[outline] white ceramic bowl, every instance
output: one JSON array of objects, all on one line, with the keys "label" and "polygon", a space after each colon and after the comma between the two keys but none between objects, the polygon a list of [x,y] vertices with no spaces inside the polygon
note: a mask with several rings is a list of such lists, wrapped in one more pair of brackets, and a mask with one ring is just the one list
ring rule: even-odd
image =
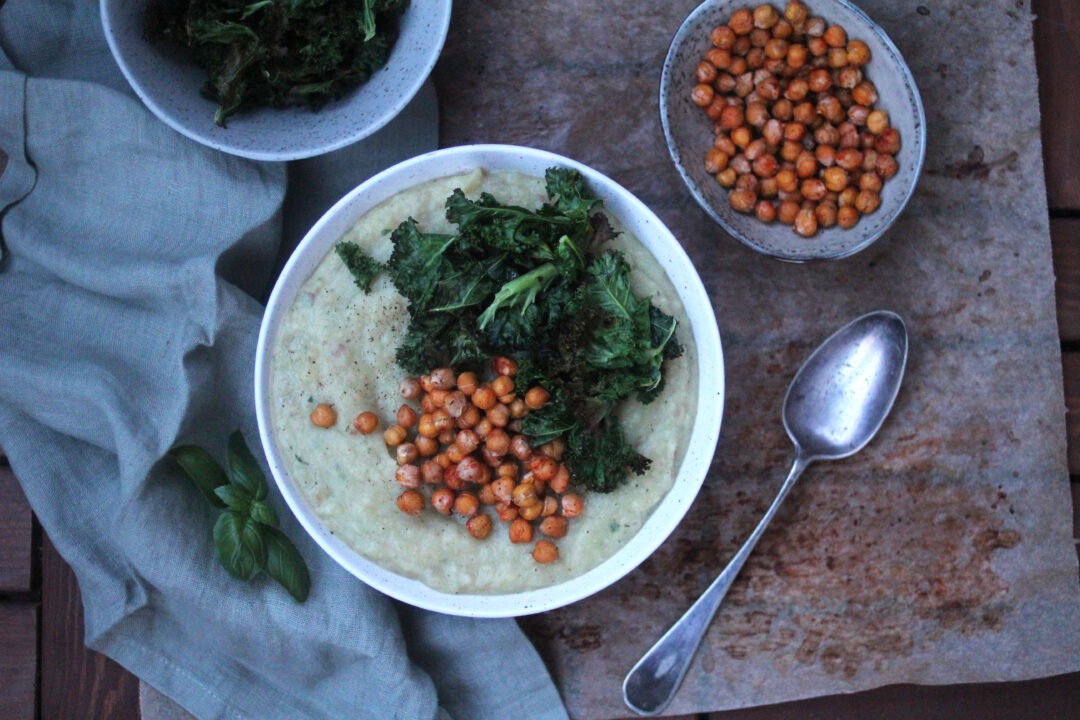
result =
[{"label": "white ceramic bowl", "polygon": [[217,105],[199,94],[207,74],[193,61],[166,42],[152,43],[145,40],[143,30],[146,7],[154,0],[101,0],[101,18],[109,48],[130,85],[151,111],[172,128],[194,140],[227,153],[258,160],[281,161],[304,158],[327,153],[363,139],[383,127],[405,107],[427,79],[441,51],[447,33],[451,11],[451,0],[413,0],[400,20],[400,33],[387,63],[368,82],[315,112],[303,107],[253,109],[231,116],[225,129],[214,124],[213,118]]},{"label": "white ceramic bowl", "polygon": [[[727,21],[736,10],[755,6],[745,0],[706,0],[685,19],[673,38],[663,67],[660,89],[660,115],[669,151],[681,176],[697,202],[723,229],[752,249],[785,260],[798,262],[846,257],[864,249],[881,237],[899,216],[913,194],[922,169],[927,141],[924,109],[913,76],[896,47],[880,27],[848,0],[803,0],[811,15],[844,27],[850,39],[864,40],[871,50],[871,62],[863,68],[867,78],[878,88],[879,99],[874,108],[887,110],[892,126],[900,131],[902,146],[898,156],[899,172],[884,183],[879,209],[861,218],[854,228],[847,230],[837,227],[820,230],[813,238],[802,238],[790,227],[777,222],[765,225],[752,215],[738,213],[729,206],[728,193],[704,168],[704,155],[713,145],[712,121],[689,98],[695,84],[694,69],[711,46],[710,30]],[[782,13],[786,1],[772,0],[772,4]]]},{"label": "white ceramic bowl", "polygon": [[[342,566],[369,585],[397,599],[438,612],[477,617],[507,617],[547,611],[582,599],[614,583],[646,559],[677,526],[696,496],[711,463],[719,433],[724,395],[724,371],[720,338],[711,302],[699,277],[681,245],[650,209],[623,187],[589,167],[550,152],[514,146],[476,145],[435,151],[398,164],[369,179],[336,203],[309,231],[286,264],[270,297],[259,335],[255,363],[255,400],[260,436],[272,474],[291,509],[311,536]],[[596,568],[563,583],[521,593],[494,595],[444,593],[385,569],[355,552],[327,529],[287,471],[272,426],[270,388],[270,361],[278,329],[300,288],[338,239],[365,213],[402,190],[441,177],[462,173],[478,167],[494,171],[514,171],[539,176],[551,165],[576,168],[612,214],[651,251],[673,283],[685,307],[698,353],[698,411],[687,450],[672,488],[637,533],[623,548]]]}]

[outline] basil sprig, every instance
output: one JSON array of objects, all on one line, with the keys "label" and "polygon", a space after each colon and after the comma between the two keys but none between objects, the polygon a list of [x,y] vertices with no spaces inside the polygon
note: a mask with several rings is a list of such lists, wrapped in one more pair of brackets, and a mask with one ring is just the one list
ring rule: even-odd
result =
[{"label": "basil sprig", "polygon": [[279,583],[300,603],[307,598],[310,588],[310,576],[305,562],[291,541],[278,529],[279,519],[273,508],[264,502],[267,492],[266,478],[240,433],[236,431],[229,437],[227,454],[228,468],[227,473],[206,449],[193,445],[177,446],[167,453],[175,459],[211,505],[222,510],[212,530],[217,559],[229,573],[247,582],[263,571]]}]

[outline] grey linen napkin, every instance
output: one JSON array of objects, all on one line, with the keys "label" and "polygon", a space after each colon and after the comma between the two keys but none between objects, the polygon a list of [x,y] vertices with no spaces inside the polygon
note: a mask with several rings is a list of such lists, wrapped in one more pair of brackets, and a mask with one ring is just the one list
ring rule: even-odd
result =
[{"label": "grey linen napkin", "polygon": [[[540,659],[512,621],[482,621],[443,616],[396,604],[344,572],[306,536],[275,492],[271,500],[312,571],[312,596],[300,605],[265,577],[243,585],[218,566],[208,539],[213,515],[195,490],[162,455],[177,442],[202,444],[221,456],[227,434],[238,426],[258,449],[252,403],[253,352],[262,308],[254,298],[265,291],[282,230],[287,167],[235,159],[189,141],[157,120],[131,93],[108,53],[93,0],[9,0],[0,11],[0,147],[10,159],[0,182],[3,258],[0,262],[0,440],[43,527],[78,577],[85,605],[86,644],[112,657],[201,718],[566,718],[560,700]],[[318,183],[320,173],[343,165],[340,159],[296,167],[293,178]]]}]

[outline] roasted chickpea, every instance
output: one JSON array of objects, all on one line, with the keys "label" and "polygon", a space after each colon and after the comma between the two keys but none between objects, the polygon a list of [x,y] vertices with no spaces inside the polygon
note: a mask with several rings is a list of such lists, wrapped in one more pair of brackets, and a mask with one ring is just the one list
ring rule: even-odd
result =
[{"label": "roasted chickpea", "polygon": [[491,485],[498,502],[509,504],[512,502],[512,492],[516,484],[513,477],[505,476],[499,476]]},{"label": "roasted chickpea", "polygon": [[518,510],[520,517],[527,521],[532,521],[539,517],[543,507],[543,504],[540,500],[530,505],[523,507],[519,507]]},{"label": "roasted chickpea", "polygon": [[789,44],[786,40],[774,37],[766,43],[764,49],[766,57],[770,59],[785,59],[789,48]]},{"label": "roasted chickpea", "polygon": [[832,47],[838,48],[847,46],[847,35],[845,30],[839,25],[832,25],[824,32],[823,37],[826,42]]},{"label": "roasted chickpea", "polygon": [[494,494],[493,488],[493,484],[490,483],[480,486],[477,495],[478,499],[482,505],[491,505],[495,504],[497,500]]},{"label": "roasted chickpea", "polygon": [[497,404],[497,395],[488,384],[484,384],[477,387],[472,394],[471,399],[474,405],[480,410],[484,411],[489,410]]},{"label": "roasted chickpea", "polygon": [[541,453],[556,460],[561,460],[566,450],[566,441],[560,436],[542,445],[539,449]]},{"label": "roasted chickpea", "polygon": [[858,169],[862,163],[863,153],[857,149],[851,148],[843,148],[836,153],[836,165],[850,172]]},{"label": "roasted chickpea", "polygon": [[771,109],[771,113],[773,117],[780,121],[786,121],[791,119],[793,115],[793,103],[786,98],[779,98],[773,105]]},{"label": "roasted chickpea", "polygon": [[452,490],[445,488],[440,488],[433,492],[430,499],[432,507],[442,515],[449,516],[453,508],[455,501],[455,494]]},{"label": "roasted chickpea", "polygon": [[824,201],[819,203],[815,210],[815,216],[820,228],[826,228],[831,227],[837,223],[837,206],[832,202]]},{"label": "roasted chickpea", "polygon": [[443,367],[433,371],[430,376],[432,388],[438,390],[449,390],[454,387],[456,380],[456,375],[451,367]]},{"label": "roasted chickpea", "polygon": [[836,124],[844,121],[845,116],[845,112],[843,107],[835,96],[827,95],[820,95],[817,105],[817,111],[828,120]]},{"label": "roasted chickpea", "polygon": [[753,171],[755,175],[761,178],[771,178],[778,172],[779,164],[775,156],[769,154],[765,154],[755,160],[752,166]]},{"label": "roasted chickpea", "polygon": [[504,427],[510,422],[510,412],[509,407],[503,404],[499,403],[487,411],[486,418],[496,427]]},{"label": "roasted chickpea", "polygon": [[779,13],[770,5],[766,4],[762,4],[755,9],[753,13],[753,23],[756,28],[771,29],[780,19]]},{"label": "roasted chickpea", "polygon": [[847,171],[840,167],[829,167],[824,171],[823,176],[825,186],[828,190],[839,193],[843,191],[848,185],[849,176]]},{"label": "roasted chickpea", "polygon": [[568,527],[568,521],[566,517],[552,515],[545,518],[540,524],[539,528],[541,533],[554,539],[562,538],[566,535]]},{"label": "roasted chickpea", "polygon": [[784,200],[779,205],[777,213],[777,217],[780,222],[787,225],[793,224],[800,210],[799,204],[792,200]]},{"label": "roasted chickpea", "polygon": [[495,503],[494,508],[501,522],[511,522],[516,519],[519,515],[518,509],[510,503],[505,503],[500,501]]},{"label": "roasted chickpea", "polygon": [[725,188],[729,188],[733,187],[738,178],[737,174],[733,168],[729,167],[714,176],[718,183]]},{"label": "roasted chickpea", "polygon": [[415,489],[419,487],[421,483],[421,473],[420,468],[412,464],[403,464],[398,467],[395,472],[395,479],[400,486],[410,489]]},{"label": "roasted chickpea", "polygon": [[556,497],[549,495],[543,498],[543,501],[541,513],[541,517],[545,518],[554,515],[558,512],[559,502]]},{"label": "roasted chickpea", "polygon": [[859,193],[856,200],[855,207],[861,214],[868,214],[874,212],[880,205],[880,194],[873,192],[864,190]]},{"label": "roasted chickpea", "polygon": [[432,383],[430,375],[422,375],[418,380],[421,387],[424,392],[429,393],[435,389],[434,385]]},{"label": "roasted chickpea", "polygon": [[864,172],[860,177],[858,186],[861,191],[869,191],[875,193],[880,193],[883,186],[882,178],[875,172]]},{"label": "roasted chickpea", "polygon": [[882,134],[885,130],[889,128],[889,118],[887,112],[879,109],[869,113],[866,119],[866,126],[868,130],[876,135]]},{"label": "roasted chickpea", "polygon": [[543,388],[538,386],[530,389],[525,396],[525,401],[528,407],[534,410],[544,406],[550,400],[550,394]]},{"label": "roasted chickpea", "polygon": [[732,130],[730,136],[734,144],[739,148],[745,148],[752,140],[752,133],[750,128],[746,126],[741,126]]},{"label": "roasted chickpea", "polygon": [[442,452],[443,453],[438,453],[435,457],[435,462],[445,471],[453,465],[446,453]]},{"label": "roasted chickpea", "polygon": [[313,410],[310,415],[310,420],[313,425],[324,429],[332,427],[336,423],[337,417],[337,412],[332,406],[326,403],[319,403]]},{"label": "roasted chickpea", "polygon": [[691,92],[691,100],[697,105],[702,107],[707,106],[711,103],[714,97],[714,90],[711,84],[702,83],[695,86]]},{"label": "roasted chickpea", "polygon": [[847,44],[846,48],[847,60],[848,64],[858,67],[865,65],[871,60],[871,53],[869,48],[865,42],[858,40],[853,40]]},{"label": "roasted chickpea", "polygon": [[747,35],[753,30],[754,26],[753,17],[751,11],[747,9],[740,9],[734,13],[727,24],[736,35]]},{"label": "roasted chickpea", "polygon": [[462,428],[474,428],[482,421],[482,417],[478,408],[470,404],[457,420],[457,425]]},{"label": "roasted chickpea", "polygon": [[740,176],[736,183],[736,190],[741,190],[748,191],[756,195],[759,182],[757,176],[749,173]]},{"label": "roasted chickpea", "polygon": [[374,432],[378,426],[378,417],[374,413],[365,411],[359,414],[352,422],[353,427],[359,432],[366,435]]},{"label": "roasted chickpea", "polygon": [[801,141],[805,137],[806,131],[806,125],[801,122],[789,122],[784,125],[784,139],[788,141],[797,142]]},{"label": "roasted chickpea", "polygon": [[817,233],[818,227],[818,223],[814,211],[810,209],[800,209],[795,219],[794,226],[796,232],[803,237],[810,237]]},{"label": "roasted chickpea", "polygon": [[805,5],[797,0],[792,0],[786,4],[784,15],[786,20],[794,25],[800,25],[804,24],[808,16],[808,11]]},{"label": "roasted chickpea", "polygon": [[395,447],[404,442],[407,436],[407,432],[405,428],[395,424],[390,426],[384,433],[384,440],[387,445]]},{"label": "roasted chickpea", "polygon": [[[748,68],[748,64],[746,58],[741,56],[734,56],[731,63],[728,68],[728,72],[735,78],[734,89],[736,93],[740,97],[745,97],[752,88],[752,79],[747,72]],[[740,91],[740,87],[745,88]],[[748,41],[748,38],[742,38]]]},{"label": "roasted chickpea", "polygon": [[490,533],[492,528],[492,520],[485,514],[478,514],[473,517],[465,524],[468,531],[475,539],[482,540],[486,538]]},{"label": "roasted chickpea", "polygon": [[398,496],[396,503],[399,509],[406,514],[415,516],[420,514],[424,506],[424,498],[422,494],[415,490],[410,489],[405,491]]},{"label": "roasted chickpea", "polygon": [[516,435],[511,438],[510,447],[510,452],[519,460],[524,462],[530,458],[532,454],[532,450],[526,437],[522,435]]},{"label": "roasted chickpea", "polygon": [[561,497],[562,515],[566,517],[571,518],[579,516],[583,509],[583,501],[581,497],[575,493],[566,493]]},{"label": "roasted chickpea", "polygon": [[[838,70],[834,81],[837,86],[850,90],[852,90],[862,82],[863,74],[857,67],[845,66]],[[845,63],[846,61],[846,53],[845,55]]]},{"label": "roasted chickpea", "polygon": [[434,389],[427,394],[430,399],[432,404],[436,408],[442,408],[445,404],[446,399],[449,394],[447,390],[438,389]]},{"label": "roasted chickpea", "polygon": [[874,144],[875,150],[883,155],[894,155],[899,152],[901,145],[901,140],[899,132],[893,128],[887,128],[878,136]]},{"label": "roasted chickpea", "polygon": [[716,90],[723,93],[729,93],[734,90],[736,83],[735,77],[731,74],[722,72],[718,75],[717,80],[713,83]]},{"label": "roasted chickpea", "polygon": [[721,25],[711,30],[710,39],[713,45],[720,49],[728,49],[732,48],[735,42],[736,36],[732,29],[725,25]]},{"label": "roasted chickpea", "polygon": [[490,467],[494,469],[499,467],[499,466],[504,460],[504,454],[498,454],[493,452],[485,446],[480,449],[480,451],[482,460]]},{"label": "roasted chickpea", "polygon": [[849,186],[839,193],[838,204],[841,209],[847,206],[854,206],[858,193],[858,189],[849,185]]},{"label": "roasted chickpea", "polygon": [[532,482],[522,482],[514,487],[511,496],[512,503],[520,508],[539,502]]},{"label": "roasted chickpea", "polygon": [[490,480],[490,469],[474,457],[470,455],[463,458],[456,466],[458,476],[462,481],[483,484],[485,476]]},{"label": "roasted chickpea", "polygon": [[443,403],[443,407],[452,418],[461,418],[471,405],[468,396],[463,392],[459,390],[455,390],[450,392],[446,395]]},{"label": "roasted chickpea", "polygon": [[854,206],[849,206],[840,207],[837,213],[837,219],[839,226],[845,229],[849,229],[853,227],[858,223],[859,217],[859,213]]},{"label": "roasted chickpea", "polygon": [[803,151],[796,160],[796,173],[800,179],[812,178],[816,175],[818,168],[817,161],[813,154],[807,151]]},{"label": "roasted chickpea", "polygon": [[822,37],[826,31],[827,25],[826,21],[822,18],[818,17],[811,17],[806,20],[804,31],[809,37]]},{"label": "roasted chickpea", "polygon": [[893,156],[885,154],[880,154],[876,162],[876,172],[884,179],[888,179],[894,176],[898,171],[898,162]]},{"label": "roasted chickpea", "polygon": [[809,55],[807,47],[801,44],[791,44],[788,49],[787,60],[789,67],[796,69],[803,67],[806,63]]},{"label": "roasted chickpea", "polygon": [[415,441],[418,454],[422,457],[433,457],[439,452],[439,443],[435,439],[422,436],[418,436]]},{"label": "roasted chickpea", "polygon": [[820,69],[811,72],[808,79],[809,88],[811,91],[820,93],[830,89],[832,85],[832,78],[831,74],[828,70]]},{"label": "roasted chickpea", "polygon": [[858,127],[862,127],[866,125],[870,110],[865,106],[856,104],[847,109],[847,116],[852,123]]},{"label": "roasted chickpea", "polygon": [[443,468],[435,460],[426,460],[420,467],[420,474],[424,483],[431,484],[437,484],[442,482],[443,476]]},{"label": "roasted chickpea", "polygon": [[800,78],[790,81],[784,93],[785,98],[793,102],[797,102],[802,101],[806,97],[810,90],[808,81]]},{"label": "roasted chickpea", "polygon": [[397,424],[407,429],[416,425],[417,421],[417,415],[414,409],[406,404],[404,404],[397,410],[396,417]]},{"label": "roasted chickpea", "polygon": [[766,123],[770,118],[768,110],[763,102],[755,102],[747,106],[745,113],[745,121],[752,126],[758,128],[763,128]]},{"label": "roasted chickpea", "polygon": [[702,61],[697,66],[695,72],[695,77],[700,84],[711,84],[717,78],[717,67],[708,61]]},{"label": "roasted chickpea", "polygon": [[819,165],[825,168],[829,168],[833,166],[835,162],[835,149],[830,145],[818,145],[814,152],[815,158]]},{"label": "roasted chickpea", "polygon": [[776,208],[772,202],[768,200],[760,200],[755,206],[754,210],[756,218],[765,223],[771,223],[776,217]]},{"label": "roasted chickpea", "polygon": [[803,180],[800,186],[800,191],[804,198],[814,201],[818,201],[822,200],[827,192],[826,185],[820,179],[814,178],[808,178]]},{"label": "roasted chickpea", "polygon": [[422,395],[420,402],[420,408],[422,413],[433,413],[436,407],[430,394],[426,393]]},{"label": "roasted chickpea", "polygon": [[510,443],[510,439],[507,433],[500,428],[494,428],[487,436],[485,440],[485,447],[498,455],[504,455],[509,451]]},{"label": "roasted chickpea", "polygon": [[817,68],[819,63],[818,59],[826,55],[829,50],[827,43],[821,37],[807,37],[806,44],[809,52],[812,58],[810,67]]},{"label": "roasted chickpea", "polygon": [[440,432],[437,439],[440,444],[448,446],[454,443],[456,436],[455,430],[448,429]]},{"label": "roasted chickpea", "polygon": [[455,499],[453,508],[455,513],[463,517],[468,518],[473,517],[479,509],[479,500],[475,494],[468,492],[461,492]]},{"label": "roasted chickpea", "polygon": [[876,103],[879,97],[876,87],[871,81],[863,81],[856,85],[852,90],[852,96],[854,101],[861,105],[869,107]]},{"label": "roasted chickpea", "polygon": [[779,190],[786,192],[793,192],[798,189],[799,179],[794,170],[782,169],[775,176]]},{"label": "roasted chickpea", "polygon": [[817,109],[813,103],[809,102],[804,102],[795,106],[793,110],[793,120],[807,125],[813,123],[817,116]]},{"label": "roasted chickpea", "polygon": [[453,463],[458,464],[466,457],[467,453],[454,442],[451,442],[448,446],[445,451],[447,455]]},{"label": "roasted chickpea", "polygon": [[455,425],[455,421],[444,408],[437,408],[432,414],[432,420],[436,429],[440,432],[454,429]]},{"label": "roasted chickpea", "polygon": [[706,155],[704,164],[706,172],[715,175],[727,167],[730,158],[727,154],[720,150],[713,148]]},{"label": "roasted chickpea", "polygon": [[475,373],[469,372],[464,372],[458,375],[456,382],[457,387],[461,392],[467,396],[470,396],[476,388],[478,383]]},{"label": "roasted chickpea", "polygon": [[533,536],[533,526],[526,520],[519,517],[511,522],[509,526],[509,538],[512,543],[519,544],[532,542]]},{"label": "roasted chickpea", "polygon": [[781,39],[788,39],[793,33],[793,28],[791,23],[787,20],[783,18],[780,18],[775,26],[774,25],[771,31],[774,38]]},{"label": "roasted chickpea", "polygon": [[729,193],[729,202],[732,208],[738,212],[743,213],[747,213],[752,212],[757,199],[756,195],[754,191],[738,188]]},{"label": "roasted chickpea", "polygon": [[470,454],[478,448],[480,443],[480,439],[477,433],[469,429],[463,429],[457,433],[455,440],[457,447],[466,455]]},{"label": "roasted chickpea", "polygon": [[402,397],[406,399],[415,399],[421,394],[422,390],[419,382],[412,378],[404,378],[399,385],[399,391]]}]

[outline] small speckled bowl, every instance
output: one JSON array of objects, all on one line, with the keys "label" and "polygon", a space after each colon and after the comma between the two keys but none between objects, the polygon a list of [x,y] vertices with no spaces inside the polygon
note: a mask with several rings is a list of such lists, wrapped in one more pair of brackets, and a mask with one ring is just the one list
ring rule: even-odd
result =
[{"label": "small speckled bowl", "polygon": [[[712,121],[689,99],[696,82],[693,71],[711,46],[710,33],[713,27],[728,21],[735,10],[757,6],[747,0],[706,0],[685,19],[673,38],[663,68],[660,89],[660,113],[668,147],[679,172],[698,203],[726,231],[752,249],[783,260],[798,262],[846,257],[863,250],[880,237],[898,217],[912,195],[923,166],[926,143],[926,122],[922,102],[913,78],[899,51],[881,28],[856,6],[845,0],[803,0],[812,15],[843,26],[850,38],[867,42],[873,58],[864,69],[865,77],[876,85],[880,98],[874,108],[888,111],[891,125],[901,133],[898,174],[884,183],[881,206],[873,213],[862,217],[855,227],[847,231],[836,226],[819,231],[813,238],[802,238],[790,227],[777,222],[765,224],[752,215],[738,213],[730,207],[727,190],[705,171],[703,159],[713,142]],[[787,2],[775,0],[771,2],[781,14]]]},{"label": "small speckled bowl", "polygon": [[366,83],[315,112],[303,107],[253,109],[231,116],[225,129],[212,122],[217,105],[199,94],[207,74],[182,52],[166,43],[152,43],[145,40],[143,31],[146,9],[152,0],[101,0],[101,18],[110,50],[132,88],[152,112],[177,131],[201,143],[228,153],[257,160],[282,161],[310,157],[336,150],[371,135],[393,119],[417,93],[429,75],[441,51],[448,30],[452,0],[413,0],[401,19],[400,32],[387,64]]},{"label": "small speckled bowl", "polygon": [[[477,617],[519,616],[555,609],[593,594],[615,582],[642,563],[675,529],[693,502],[710,467],[720,429],[724,396],[724,366],[720,338],[712,305],[697,272],[679,242],[650,209],[621,185],[583,164],[546,151],[508,145],[471,145],[439,150],[400,163],[372,177],[342,198],[312,227],[287,262],[268,301],[257,344],[255,363],[255,407],[262,444],[272,475],[289,506],[305,529],[340,565],[373,588],[412,605],[447,614]],[[330,531],[289,474],[273,428],[271,413],[271,357],[280,324],[303,284],[342,235],[368,211],[401,191],[429,181],[481,168],[491,171],[513,171],[541,177],[552,165],[579,170],[593,192],[604,201],[604,207],[651,252],[676,289],[686,311],[697,352],[697,412],[686,450],[673,485],[638,532],[610,558],[584,573],[558,584],[528,591],[504,594],[454,594],[435,590],[421,582],[386,569],[356,552]]]}]

